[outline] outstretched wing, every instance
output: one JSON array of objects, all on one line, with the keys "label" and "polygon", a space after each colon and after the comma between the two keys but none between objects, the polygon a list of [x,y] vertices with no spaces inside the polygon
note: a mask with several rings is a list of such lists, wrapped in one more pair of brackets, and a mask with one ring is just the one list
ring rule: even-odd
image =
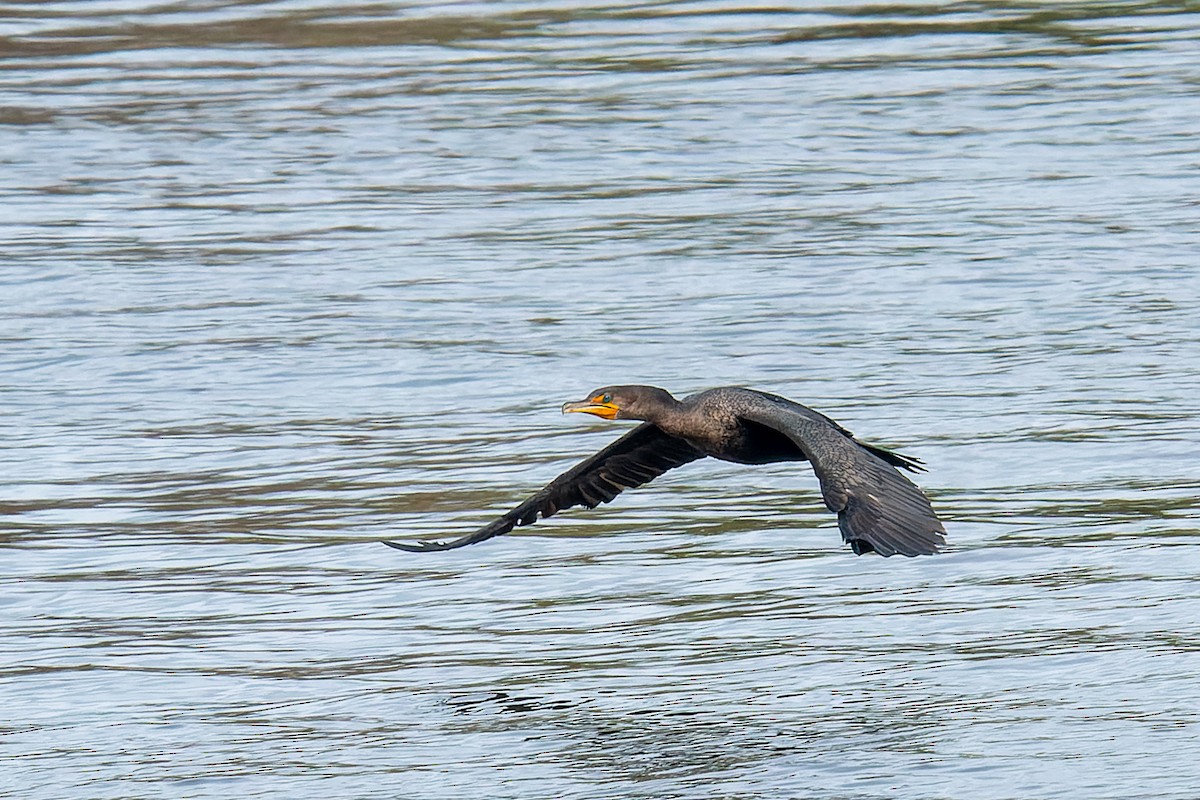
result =
[{"label": "outstretched wing", "polygon": [[412,552],[443,551],[476,543],[510,532],[514,527],[528,525],[540,518],[549,517],[561,510],[580,505],[590,508],[610,501],[623,490],[643,485],[669,470],[702,457],[703,453],[685,441],[667,434],[651,423],[644,423],[561,475],[522,503],[488,525],[469,535],[449,541],[422,541],[417,543],[383,542],[391,547]]},{"label": "outstretched wing", "polygon": [[793,441],[809,459],[820,482],[823,498],[828,508],[837,513],[841,532],[856,554],[875,551],[884,556],[934,554],[945,542],[944,529],[922,491],[882,458],[881,452],[894,457],[891,463],[907,466],[912,460],[857,442],[835,423],[803,406],[785,401],[738,410],[741,417],[777,430]]}]

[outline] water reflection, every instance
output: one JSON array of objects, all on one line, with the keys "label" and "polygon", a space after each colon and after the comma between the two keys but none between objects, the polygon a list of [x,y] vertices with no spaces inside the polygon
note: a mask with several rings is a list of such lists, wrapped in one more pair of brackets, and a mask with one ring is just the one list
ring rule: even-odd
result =
[{"label": "water reflection", "polygon": [[[12,749],[0,786],[23,797],[257,794],[446,797],[810,796],[1192,798],[1197,780],[1197,494],[1195,201],[1196,17],[1186,3],[842,5],[792,9],[668,3],[413,6],[226,2],[174,5],[96,2],[9,9],[0,36],[0,236],[6,245],[0,279],[0,467],[8,478],[0,498],[3,736]],[[478,548],[413,559],[377,546],[379,538],[437,538],[472,529],[614,437],[614,429],[558,416],[561,401],[613,381],[658,383],[678,393],[720,384],[757,385],[814,405],[869,440],[921,456],[954,548],[941,558],[901,562],[848,556],[806,469],[695,463],[594,512],[565,514]]]}]

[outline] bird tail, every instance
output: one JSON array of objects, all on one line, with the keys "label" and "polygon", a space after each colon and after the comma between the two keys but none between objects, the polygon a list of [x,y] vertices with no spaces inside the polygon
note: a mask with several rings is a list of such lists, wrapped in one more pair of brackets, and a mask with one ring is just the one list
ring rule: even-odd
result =
[{"label": "bird tail", "polygon": [[926,472],[924,462],[918,458],[904,455],[878,447],[858,442],[864,449],[892,466],[899,467],[912,472]]}]

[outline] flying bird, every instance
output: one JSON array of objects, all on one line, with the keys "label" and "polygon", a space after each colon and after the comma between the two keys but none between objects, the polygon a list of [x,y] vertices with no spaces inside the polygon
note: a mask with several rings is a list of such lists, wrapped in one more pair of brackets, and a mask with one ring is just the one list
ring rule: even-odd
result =
[{"label": "flying bird", "polygon": [[809,460],[819,481],[824,502],[837,515],[842,536],[856,554],[875,552],[883,556],[935,554],[945,542],[944,529],[925,494],[895,468],[916,472],[925,470],[920,460],[861,442],[831,418],[784,397],[742,387],[722,387],[702,391],[679,400],[661,388],[638,385],[599,388],[583,400],[564,404],[562,413],[588,413],[607,420],[641,420],[642,424],[561,475],[519,505],[474,533],[450,541],[383,542],[391,547],[412,552],[443,551],[481,542],[575,506],[591,508],[614,499],[620,492],[643,485],[671,469],[705,457],[749,465]]}]

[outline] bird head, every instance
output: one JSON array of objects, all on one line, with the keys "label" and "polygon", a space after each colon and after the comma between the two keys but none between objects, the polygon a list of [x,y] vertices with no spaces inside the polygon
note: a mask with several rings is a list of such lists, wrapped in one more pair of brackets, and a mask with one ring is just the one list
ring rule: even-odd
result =
[{"label": "bird head", "polygon": [[655,387],[633,385],[635,386],[613,386],[601,388],[592,392],[583,400],[564,404],[562,408],[563,413],[581,412],[591,414],[608,420],[623,419],[648,420],[655,410],[675,401],[667,391]]}]

